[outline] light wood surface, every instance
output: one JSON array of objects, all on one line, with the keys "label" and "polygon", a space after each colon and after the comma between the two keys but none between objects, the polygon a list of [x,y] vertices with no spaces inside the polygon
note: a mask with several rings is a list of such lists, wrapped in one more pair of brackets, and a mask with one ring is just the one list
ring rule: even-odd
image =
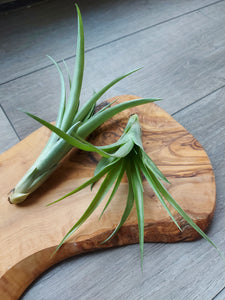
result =
[{"label": "light wood surface", "polygon": [[[0,290],[5,299],[16,299],[35,278],[45,270],[54,264],[70,256],[107,247],[119,246],[138,242],[138,228],[135,208],[132,212],[127,221],[116,237],[104,245],[100,244],[112,231],[118,223],[126,200],[127,186],[125,177],[113,202],[99,221],[99,215],[104,203],[97,210],[89,219],[70,239],[58,252],[54,257],[50,258],[52,252],[65,234],[86,209],[99,185],[96,186],[92,192],[88,188],[52,207],[45,207],[45,204],[55,200],[80,184],[92,175],[98,159],[97,155],[84,153],[76,149],[72,151],[57,170],[44,185],[40,188],[22,205],[10,205],[7,201],[7,192],[14,187],[18,180],[35,159],[47,140],[49,133],[47,129],[41,128],[0,156],[0,171],[4,176],[0,184],[1,195],[0,212],[1,247],[0,252],[1,271]],[[121,113],[106,123],[90,137],[91,141],[98,145],[113,143],[122,133],[130,114],[138,113],[143,133],[143,144],[145,149],[166,176],[172,182],[167,188],[181,206],[203,230],[207,228],[212,218],[215,205],[215,183],[213,170],[207,155],[203,148],[193,136],[163,110],[154,104],[147,104]],[[148,184],[144,180],[145,198],[145,242],[166,242],[189,241],[198,238],[198,234],[172,209],[172,211],[184,231],[179,231],[154,195]],[[135,96],[121,96],[120,101],[128,100],[136,98]]]}]

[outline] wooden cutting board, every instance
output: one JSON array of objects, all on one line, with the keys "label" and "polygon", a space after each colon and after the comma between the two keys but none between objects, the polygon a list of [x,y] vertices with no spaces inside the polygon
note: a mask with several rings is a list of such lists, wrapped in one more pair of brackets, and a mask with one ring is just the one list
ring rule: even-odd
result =
[{"label": "wooden cutting board", "polygon": [[[52,258],[50,256],[65,234],[82,214],[92,199],[99,185],[97,184],[91,192],[89,186],[84,190],[50,207],[44,206],[75,188],[92,176],[99,156],[91,153],[84,153],[76,149],[69,154],[60,166],[42,186],[21,205],[11,205],[7,200],[7,195],[35,160],[45,144],[50,134],[46,128],[40,128],[15,146],[0,156],[0,272],[0,291],[1,299],[17,299],[31,282],[46,269],[58,262],[71,256],[101,248],[119,246],[138,242],[138,229],[135,207],[125,224],[116,236],[105,245],[100,244],[111,233],[120,220],[126,200],[127,190],[126,178],[125,177],[115,197],[100,221],[99,214],[104,207],[105,201]],[[130,115],[137,112],[142,127],[144,148],[171,183],[167,188],[174,198],[202,229],[206,230],[212,218],[215,206],[216,196],[215,178],[211,164],[207,155],[203,148],[193,136],[161,108],[153,103],[126,110],[106,123],[89,138],[96,145],[108,144],[116,141],[122,133]],[[199,237],[197,233],[171,208],[183,231],[179,231],[153,193],[147,182],[144,180],[145,210],[145,242],[167,242],[192,241]],[[138,97],[130,96],[121,96],[119,101],[127,101]]]}]

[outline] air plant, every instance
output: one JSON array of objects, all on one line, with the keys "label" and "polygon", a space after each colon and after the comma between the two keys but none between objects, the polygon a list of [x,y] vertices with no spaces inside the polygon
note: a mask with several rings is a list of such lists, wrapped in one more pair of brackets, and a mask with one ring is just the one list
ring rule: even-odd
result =
[{"label": "air plant", "polygon": [[50,205],[56,203],[88,186],[94,184],[103,177],[104,177],[99,189],[85,212],[67,233],[58,246],[56,252],[62,245],[88,218],[94,211],[112,187],[110,196],[100,216],[101,217],[114,197],[117,191],[123,177],[126,174],[128,182],[128,192],[126,205],[120,221],[117,226],[111,234],[103,243],[112,238],[126,221],[135,203],[137,213],[141,259],[143,262],[144,232],[144,202],[142,176],[144,176],[168,214],[179,229],[182,230],[170,210],[168,204],[172,206],[184,219],[188,223],[204,238],[223,256],[216,246],[209,238],[184,211],[169,193],[161,181],[169,183],[165,177],[151,159],[144,151],[141,138],[141,130],[137,115],[132,115],[129,120],[123,134],[116,143],[106,146],[95,146],[89,143],[84,139],[99,126],[107,120],[118,113],[128,108],[159,100],[160,99],[139,99],[111,106],[111,104],[107,106],[95,114],[93,114],[97,101],[108,89],[121,80],[137,70],[131,72],[117,78],[93,95],[81,109],[79,101],[83,75],[84,61],[84,35],[81,15],[78,6],[76,5],[78,17],[78,36],[76,61],[73,79],[72,81],[69,75],[70,89],[69,97],[66,102],[66,96],[65,85],[62,72],[58,64],[51,58],[50,58],[57,67],[61,80],[61,99],[59,111],[55,126],[29,113],[28,115],[53,131],[46,146],[41,154],[34,164],[17,185],[11,192],[8,199],[12,203],[19,203],[25,200],[29,194],[38,188],[50,175],[56,168],[63,157],[74,147],[87,151],[93,151],[99,153],[102,157],[95,169],[94,176],[71,192],[59,199],[49,204]]},{"label": "air plant", "polygon": [[[67,100],[64,80],[62,72],[59,66],[54,60],[53,58],[49,57],[56,66],[60,76],[61,84],[61,98],[59,110],[56,123],[56,127],[64,133],[69,135],[75,140],[77,140],[75,147],[82,147],[80,139],[85,138],[104,122],[116,114],[128,108],[158,100],[156,99],[137,99],[110,107],[110,106],[98,113],[93,115],[96,103],[105,92],[115,84],[124,78],[137,71],[135,70],[115,79],[93,95],[81,108],[80,105],[80,95],[82,83],[84,66],[84,36],[82,18],[78,6],[76,5],[78,21],[77,47],[74,73],[72,81],[69,74],[70,92]],[[61,138],[58,138],[57,134],[52,133],[44,149],[33,165],[10,193],[8,197],[9,202],[15,204],[21,203],[47,179],[57,167],[59,163],[72,148],[73,147]],[[83,148],[80,149],[87,150]]]},{"label": "air plant", "polygon": [[[143,194],[144,190],[142,182],[142,176],[144,176],[159,200],[177,227],[182,231],[182,229],[177,222],[170,210],[168,204],[170,204],[183,218],[191,226],[219,252],[224,260],[223,256],[214,243],[210,239],[185,212],[173,198],[164,186],[162,182],[170,183],[144,150],[141,138],[141,129],[137,114],[135,114],[130,117],[122,135],[118,141],[110,145],[104,146],[94,146],[86,142],[90,147],[89,151],[97,152],[103,156],[97,165],[93,177],[74,190],[57,200],[47,205],[48,206],[56,203],[76,193],[85,188],[89,185],[93,186],[97,181],[104,177],[99,189],[85,212],[66,234],[55,251],[56,252],[69,237],[87,220],[110,190],[112,187],[112,191],[104,208],[100,216],[101,217],[111,202],[117,191],[123,177],[126,173],[128,184],[128,194],[125,208],[119,223],[111,234],[103,243],[105,243],[115,235],[127,219],[135,203],[137,215],[139,231],[139,240],[141,256],[141,261],[143,261],[144,233],[144,198]],[[56,127],[45,121],[32,115],[29,115],[44,125],[73,145],[70,136],[59,131]]]}]

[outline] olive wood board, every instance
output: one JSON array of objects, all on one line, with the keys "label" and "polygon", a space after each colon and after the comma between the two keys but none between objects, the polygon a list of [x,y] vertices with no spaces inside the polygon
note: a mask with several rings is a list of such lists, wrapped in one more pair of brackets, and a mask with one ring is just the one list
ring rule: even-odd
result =
[{"label": "olive wood board", "polygon": [[[92,191],[88,187],[76,194],[50,207],[45,205],[69,192],[92,176],[96,165],[100,157],[96,154],[83,152],[75,148],[70,152],[50,178],[21,205],[11,205],[7,200],[7,195],[33,163],[45,145],[50,135],[50,131],[42,127],[0,156],[0,274],[0,299],[17,299],[35,278],[48,268],[62,260],[75,255],[103,248],[138,243],[138,228],[135,206],[126,222],[117,235],[105,244],[100,243],[107,238],[119,222],[126,202],[127,192],[127,182],[125,176],[115,197],[99,221],[99,216],[107,200],[107,196],[92,215],[60,249],[55,255],[51,256],[56,247],[67,232],[83,213],[92,199],[99,186],[100,182],[95,185]],[[214,174],[209,158],[200,143],[181,125],[162,109],[154,103],[149,103],[122,112],[106,122],[88,138],[96,145],[103,145],[115,142],[121,135],[131,114],[137,113],[142,127],[142,137],[144,149],[172,184],[165,184],[168,190],[179,204],[202,229],[206,230],[213,216],[216,199],[216,190]],[[190,241],[200,238],[198,234],[184,221],[174,209],[170,207],[173,214],[181,227],[182,231],[177,228],[145,180],[144,182],[145,242],[167,242]],[[129,101],[137,96],[120,96],[118,101]]]}]

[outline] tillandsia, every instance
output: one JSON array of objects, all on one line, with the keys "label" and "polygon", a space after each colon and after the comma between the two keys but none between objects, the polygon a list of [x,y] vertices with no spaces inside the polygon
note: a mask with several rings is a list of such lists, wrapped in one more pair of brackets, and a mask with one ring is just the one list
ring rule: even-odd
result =
[{"label": "tillandsia", "polygon": [[[55,253],[62,245],[91,215],[109,191],[113,189],[100,216],[101,217],[114,197],[118,189],[124,174],[126,174],[128,185],[128,194],[125,208],[119,223],[111,234],[103,243],[112,238],[126,221],[135,203],[139,230],[139,240],[141,256],[141,262],[143,262],[144,232],[144,190],[142,180],[142,176],[144,176],[162,205],[178,228],[183,231],[174,217],[168,205],[168,204],[176,210],[190,226],[191,226],[218,251],[224,260],[224,257],[217,247],[211,240],[185,212],[166,189],[162,182],[170,183],[144,150],[141,137],[141,129],[137,114],[135,114],[130,117],[122,135],[116,143],[105,146],[94,146],[86,142],[87,146],[90,147],[88,151],[95,151],[103,156],[97,165],[93,177],[74,190],[57,200],[47,205],[49,206],[56,203],[76,193],[85,188],[89,185],[93,186],[97,181],[104,177],[99,189],[84,213],[80,218],[67,233],[58,246]],[[32,115],[30,116],[34,118],[63,138],[69,143],[73,145],[74,141],[72,141],[70,136],[60,131],[54,126]]]},{"label": "tillandsia", "polygon": [[[84,67],[84,35],[82,19],[78,6],[76,4],[77,12],[78,28],[76,58],[73,78],[72,81],[68,73],[69,78],[70,88],[68,99],[66,99],[66,92],[64,80],[62,72],[58,64],[54,59],[49,57],[56,66],[60,76],[61,84],[61,98],[59,110],[56,122],[56,127],[64,133],[69,134],[72,138],[78,142],[72,145],[87,150],[84,141],[80,141],[81,138],[85,138],[104,122],[116,114],[128,108],[158,100],[156,99],[137,99],[110,107],[110,106],[96,114],[93,114],[96,104],[99,99],[108,89],[121,80],[137,70],[128,73],[115,79],[93,95],[81,108],[80,105],[80,97]],[[42,152],[33,165],[10,193],[8,197],[9,202],[15,204],[21,203],[47,179],[57,167],[59,163],[63,158],[73,147],[54,133],[52,133],[47,144]]]},{"label": "tillandsia", "polygon": [[122,136],[116,143],[106,146],[95,146],[89,143],[84,139],[98,127],[107,120],[118,113],[128,108],[159,100],[160,99],[138,99],[115,105],[108,105],[98,112],[94,114],[96,103],[103,94],[116,83],[136,71],[136,70],[119,77],[112,81],[93,96],[80,108],[80,95],[82,83],[84,66],[84,37],[82,19],[78,6],[76,4],[78,19],[78,28],[76,60],[73,78],[72,81],[68,72],[70,88],[68,99],[66,99],[66,92],[64,80],[62,72],[58,64],[50,57],[52,61],[56,66],[60,76],[61,84],[61,100],[58,115],[55,126],[29,113],[28,115],[53,131],[46,146],[34,164],[11,192],[9,196],[9,201],[16,204],[23,201],[46,180],[57,167],[64,156],[74,147],[87,151],[93,151],[99,153],[102,157],[97,166],[93,177],[77,188],[63,197],[49,204],[53,204],[81,190],[89,185],[92,185],[103,177],[104,178],[97,193],[84,213],[68,232],[57,247],[56,252],[62,245],[88,218],[94,211],[112,187],[112,191],[100,217],[102,216],[115,195],[123,177],[126,173],[128,184],[128,192],[126,205],[120,221],[117,226],[111,234],[104,242],[112,238],[126,221],[135,203],[137,213],[141,259],[143,262],[144,232],[144,201],[142,176],[144,176],[168,214],[179,229],[182,230],[170,210],[168,204],[174,208],[185,220],[223,256],[217,247],[209,238],[185,212],[173,198],[164,186],[162,181],[169,182],[151,159],[144,151],[141,138],[141,130],[137,115],[131,116]]}]

